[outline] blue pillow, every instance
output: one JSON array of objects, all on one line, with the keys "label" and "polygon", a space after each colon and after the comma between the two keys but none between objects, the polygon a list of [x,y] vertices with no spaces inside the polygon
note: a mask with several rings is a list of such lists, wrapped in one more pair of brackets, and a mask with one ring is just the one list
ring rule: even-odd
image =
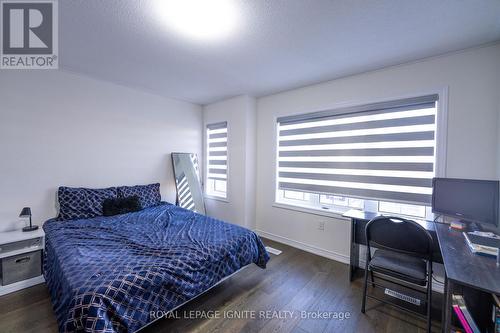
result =
[{"label": "blue pillow", "polygon": [[68,187],[59,187],[58,192],[58,199],[60,207],[59,214],[59,219],[64,220],[85,219],[103,215],[103,203],[105,199],[117,198],[118,194],[116,187],[112,187],[103,189],[74,188]]},{"label": "blue pillow", "polygon": [[158,205],[161,201],[160,186],[159,182],[154,184],[144,185],[128,186],[124,186],[118,187],[118,197],[123,198],[132,196],[136,196],[139,198],[142,208],[146,208]]}]

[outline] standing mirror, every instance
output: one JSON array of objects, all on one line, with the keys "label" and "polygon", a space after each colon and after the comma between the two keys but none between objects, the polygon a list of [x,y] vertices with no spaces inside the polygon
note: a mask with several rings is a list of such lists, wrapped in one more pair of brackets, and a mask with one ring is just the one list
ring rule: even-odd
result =
[{"label": "standing mirror", "polygon": [[189,153],[172,153],[172,160],[177,193],[177,200],[176,204],[181,207],[194,211],[201,214],[205,214],[205,207],[199,172],[199,165],[197,155]]}]

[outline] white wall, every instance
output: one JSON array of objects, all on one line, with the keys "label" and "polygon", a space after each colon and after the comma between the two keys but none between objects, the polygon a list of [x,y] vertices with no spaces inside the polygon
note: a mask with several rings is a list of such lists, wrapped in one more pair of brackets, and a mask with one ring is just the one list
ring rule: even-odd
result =
[{"label": "white wall", "polygon": [[244,225],[254,230],[256,226],[256,175],[257,141],[256,124],[257,120],[256,109],[256,99],[248,97],[246,97],[245,128],[245,186],[244,190],[245,204],[245,211],[244,215],[245,221]]},{"label": "white wall", "polygon": [[45,70],[35,71],[5,71],[0,73],[0,230],[22,227],[18,217],[22,207],[31,205],[34,223],[40,224],[56,215],[55,202],[57,187],[61,185],[73,186],[100,187],[161,182],[162,200],[175,202],[175,191],[170,156],[170,152],[193,152],[202,157],[202,121],[201,106],[165,98],[120,86],[65,72]]},{"label": "white wall", "polygon": [[[497,175],[498,130],[500,59],[500,44],[492,46],[468,50],[458,53],[353,76],[260,98],[257,102],[257,228],[263,235],[291,243],[343,261],[348,255],[350,231],[348,222],[338,218],[332,218],[273,207],[275,188],[275,126],[277,117],[326,109],[342,104],[361,104],[431,91],[440,91],[445,87],[449,88],[448,110],[447,157],[446,176],[453,177],[495,179]],[[325,231],[318,230],[318,224],[321,220],[326,222]]]},{"label": "white wall", "polygon": [[[496,84],[498,92],[497,91],[498,103],[497,124],[498,124],[497,131],[497,179],[499,179],[500,181],[500,75],[498,75],[497,80],[497,84]],[[500,231],[500,217],[499,215],[499,221],[498,228]],[[500,63],[498,66],[500,67]],[[500,68],[499,71],[500,73]]]},{"label": "white wall", "polygon": [[498,119],[497,120],[498,124],[497,135],[497,178],[500,179],[500,75],[499,75],[497,84],[498,94],[497,92],[498,100],[498,111],[497,115]]},{"label": "white wall", "polygon": [[227,121],[228,125],[228,192],[226,201],[206,198],[207,215],[244,226],[251,229],[255,228],[255,167],[256,163],[255,154],[256,141],[255,136],[256,112],[256,100],[248,96],[240,96],[208,105],[203,107],[204,125],[212,123]]}]

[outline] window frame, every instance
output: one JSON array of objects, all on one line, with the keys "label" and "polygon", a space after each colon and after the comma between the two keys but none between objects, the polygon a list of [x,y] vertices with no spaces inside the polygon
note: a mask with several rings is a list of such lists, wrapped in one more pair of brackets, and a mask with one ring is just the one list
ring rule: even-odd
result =
[{"label": "window frame", "polygon": [[[319,194],[319,204],[323,206],[324,205],[330,207],[344,207],[352,209],[361,209],[357,206],[351,205],[348,203],[352,200],[360,200],[362,205],[363,210],[364,208],[364,203],[366,199],[337,195],[333,194]],[[345,205],[341,205],[333,203],[327,203],[321,202],[321,196],[330,196],[334,197],[334,201],[336,196],[338,198],[343,198],[347,200],[347,204]]]},{"label": "window frame", "polygon": [[[203,177],[204,181],[203,186],[203,194],[206,199],[214,200],[229,203],[229,194],[230,190],[229,185],[229,170],[230,172],[229,161],[230,157],[229,150],[230,128],[229,120],[220,120],[218,121],[213,121],[205,123],[204,128],[204,155],[205,159],[203,173]],[[208,192],[208,186],[209,178],[208,180],[209,161],[208,132],[208,127],[209,125],[226,122],[226,129],[227,133],[226,146],[226,189],[225,196],[220,196],[212,194]],[[215,189],[215,183],[214,186]]]},{"label": "window frame", "polygon": [[[282,205],[294,207],[298,207],[322,212],[326,211],[331,213],[342,214],[352,209],[358,209],[356,207],[321,203],[320,200],[320,196],[325,194],[318,193],[314,193],[302,192],[303,193],[307,193],[311,196],[310,200],[305,200],[285,198],[285,190],[281,190],[277,189],[276,196],[274,203],[276,205]],[[350,197],[338,195],[333,196],[348,198],[346,199],[358,199],[363,200],[363,205],[367,200],[359,198]],[[295,192],[300,192],[302,191],[297,191],[289,190]]]},{"label": "window frame", "polygon": [[[395,100],[410,98],[434,94],[439,96],[436,108],[435,133],[435,144],[434,177],[446,177],[447,146],[448,96],[448,85],[438,89],[431,89],[405,95],[393,96],[388,98],[384,98],[372,100],[362,100],[346,103],[336,103],[332,105],[327,105],[323,108],[312,110],[300,110],[289,115],[297,115],[322,111],[332,109],[337,109],[381,102],[389,102]],[[279,135],[278,124],[277,120],[280,115],[273,118],[274,124],[274,180],[274,193],[273,206],[275,207],[302,211],[313,214],[318,215],[333,216],[339,216],[354,207],[345,210],[339,209],[326,212],[321,206],[317,207],[293,205],[293,203],[286,202],[279,198],[278,180],[279,150],[279,144],[278,139]],[[388,201],[386,200],[378,200],[358,198],[364,200],[364,211],[374,212],[378,213],[379,201]],[[434,217],[429,206],[424,206],[426,209],[426,216],[422,218],[414,216],[405,216],[414,219],[433,219]],[[395,202],[393,203],[409,204],[405,202]]]},{"label": "window frame", "polygon": [[[421,219],[425,219],[427,216],[427,208],[430,206],[422,205],[409,204],[394,202],[383,200],[379,200],[377,205],[378,206],[377,211],[380,213],[384,215],[392,215],[399,216],[416,218]],[[380,207],[382,203],[387,203],[397,205],[399,206],[399,210],[403,208],[403,205],[408,206],[413,206],[420,207],[424,209],[423,216],[419,215],[415,215],[400,213],[387,211],[385,210],[381,210]]]},{"label": "window frame", "polygon": [[[284,194],[285,190],[281,190],[277,189],[276,197],[273,206],[301,211],[305,209],[305,210],[313,212],[316,214],[326,212],[330,215],[331,213],[341,215],[350,210],[360,210],[377,213],[381,215],[387,215],[398,216],[410,219],[423,220],[430,220],[434,219],[431,208],[431,206],[411,204],[399,202],[358,198],[338,195],[332,195],[349,199],[361,199],[364,207],[360,208],[348,205],[345,206],[341,205],[320,203],[320,196],[325,194],[304,192],[302,193],[307,193],[311,196],[311,200],[305,200],[286,198]],[[400,205],[410,205],[423,207],[425,211],[425,216],[404,214],[400,213],[395,213],[379,210],[380,202],[385,202]],[[293,191],[297,193],[301,191]]]}]

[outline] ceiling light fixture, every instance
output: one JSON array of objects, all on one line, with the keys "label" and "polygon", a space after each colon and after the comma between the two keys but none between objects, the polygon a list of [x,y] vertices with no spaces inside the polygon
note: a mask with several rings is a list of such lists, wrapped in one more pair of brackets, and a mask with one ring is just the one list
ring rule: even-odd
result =
[{"label": "ceiling light fixture", "polygon": [[236,30],[240,18],[234,0],[157,0],[157,9],[160,14],[160,19],[170,28],[182,35],[197,40],[220,40],[226,38]]}]

